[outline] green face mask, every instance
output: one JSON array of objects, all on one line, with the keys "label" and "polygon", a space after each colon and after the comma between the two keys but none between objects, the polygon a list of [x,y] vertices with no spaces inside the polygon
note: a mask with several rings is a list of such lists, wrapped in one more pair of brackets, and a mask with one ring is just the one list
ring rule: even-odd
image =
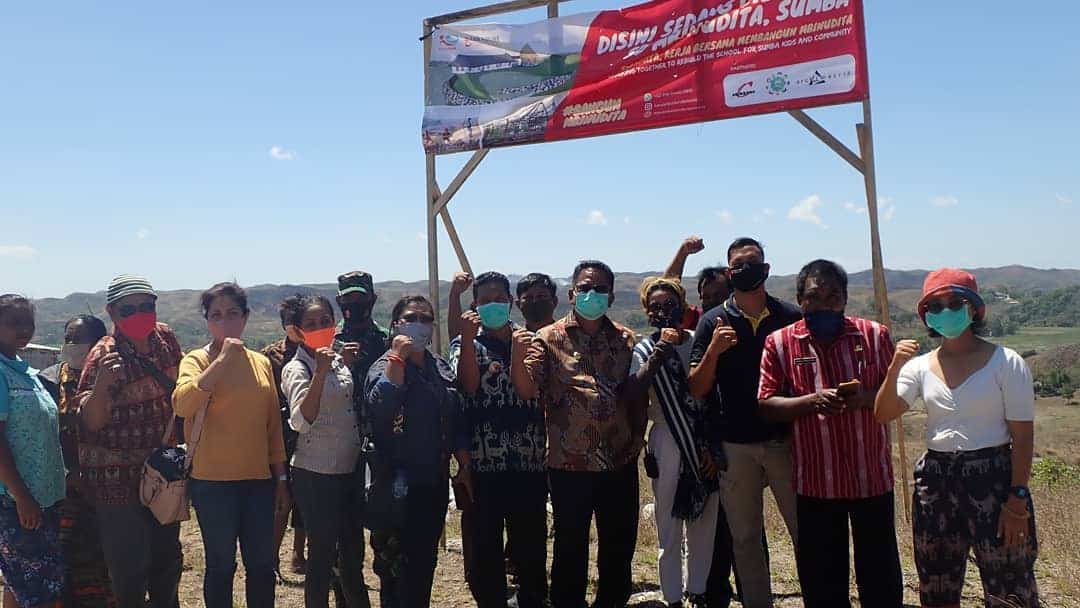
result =
[{"label": "green face mask", "polygon": [[490,302],[476,307],[476,310],[481,320],[482,325],[487,329],[493,330],[502,328],[509,322],[510,314],[510,304],[502,302]]},{"label": "green face mask", "polygon": [[969,308],[965,305],[960,310],[954,310],[947,308],[938,313],[926,313],[926,322],[928,326],[939,334],[946,338],[953,339],[958,337],[964,333],[971,325],[972,321]]},{"label": "green face mask", "polygon": [[578,292],[575,297],[574,303],[576,312],[584,318],[591,321],[599,319],[605,315],[608,310],[609,304],[609,294],[602,294],[590,289],[590,291],[584,293]]}]

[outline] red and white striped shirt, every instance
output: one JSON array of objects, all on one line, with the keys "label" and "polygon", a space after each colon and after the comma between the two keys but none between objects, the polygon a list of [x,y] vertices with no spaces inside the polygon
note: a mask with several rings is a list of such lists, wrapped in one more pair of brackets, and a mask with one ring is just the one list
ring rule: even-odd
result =
[{"label": "red and white striped shirt", "polygon": [[[801,417],[793,424],[795,489],[797,494],[817,498],[857,499],[882,495],[893,489],[893,475],[887,427],[876,422],[871,409],[859,409],[832,416],[813,414]],[[876,391],[883,381],[894,352],[894,346],[887,328],[873,321],[846,316],[841,336],[826,349],[812,338],[804,320],[768,335],[762,358],[758,399],[767,399],[774,396],[799,397],[855,379],[860,380],[863,391]]]}]

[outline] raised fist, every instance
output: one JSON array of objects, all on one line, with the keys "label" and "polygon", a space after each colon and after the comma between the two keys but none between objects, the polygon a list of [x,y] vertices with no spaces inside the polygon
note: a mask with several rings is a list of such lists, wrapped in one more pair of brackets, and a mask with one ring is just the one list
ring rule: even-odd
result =
[{"label": "raised fist", "polygon": [[414,349],[414,345],[412,339],[407,336],[401,335],[394,336],[391,346],[391,350],[396,354],[406,360],[411,354]]},{"label": "raised fist", "polygon": [[466,272],[457,272],[453,277],[450,290],[451,294],[458,295],[463,293],[472,285],[473,281],[472,275]]}]

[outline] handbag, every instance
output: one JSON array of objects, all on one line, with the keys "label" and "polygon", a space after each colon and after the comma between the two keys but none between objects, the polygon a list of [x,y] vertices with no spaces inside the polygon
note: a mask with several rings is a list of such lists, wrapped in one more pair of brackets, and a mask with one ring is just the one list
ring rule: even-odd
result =
[{"label": "handbag", "polygon": [[171,446],[169,441],[178,420],[183,420],[174,414],[167,426],[162,439],[162,446],[154,451],[145,461],[140,481],[140,502],[151,511],[157,521],[164,526],[190,520],[190,501],[188,493],[188,483],[192,464],[205,420],[207,406],[203,406],[196,414],[193,425],[192,435],[186,447],[181,445]]}]

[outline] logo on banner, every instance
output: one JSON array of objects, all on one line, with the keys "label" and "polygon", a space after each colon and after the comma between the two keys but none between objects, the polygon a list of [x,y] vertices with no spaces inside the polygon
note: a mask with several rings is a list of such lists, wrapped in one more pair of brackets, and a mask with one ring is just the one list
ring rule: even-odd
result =
[{"label": "logo on banner", "polygon": [[766,80],[766,91],[771,95],[781,95],[787,92],[790,85],[790,81],[787,74],[783,72],[777,72]]},{"label": "logo on banner", "polygon": [[652,116],[653,104],[653,95],[650,93],[645,93],[643,97],[643,101],[644,117],[648,118]]},{"label": "logo on banner", "polygon": [[809,77],[808,84],[812,86],[825,84],[826,80],[822,75],[819,70],[815,70],[813,74]]},{"label": "logo on banner", "polygon": [[455,49],[460,38],[456,35],[444,33],[439,35],[438,37],[441,48],[448,49]]},{"label": "logo on banner", "polygon": [[755,94],[757,92],[754,88],[754,82],[751,80],[743,83],[731,94],[735,97],[738,98],[744,97]]}]

